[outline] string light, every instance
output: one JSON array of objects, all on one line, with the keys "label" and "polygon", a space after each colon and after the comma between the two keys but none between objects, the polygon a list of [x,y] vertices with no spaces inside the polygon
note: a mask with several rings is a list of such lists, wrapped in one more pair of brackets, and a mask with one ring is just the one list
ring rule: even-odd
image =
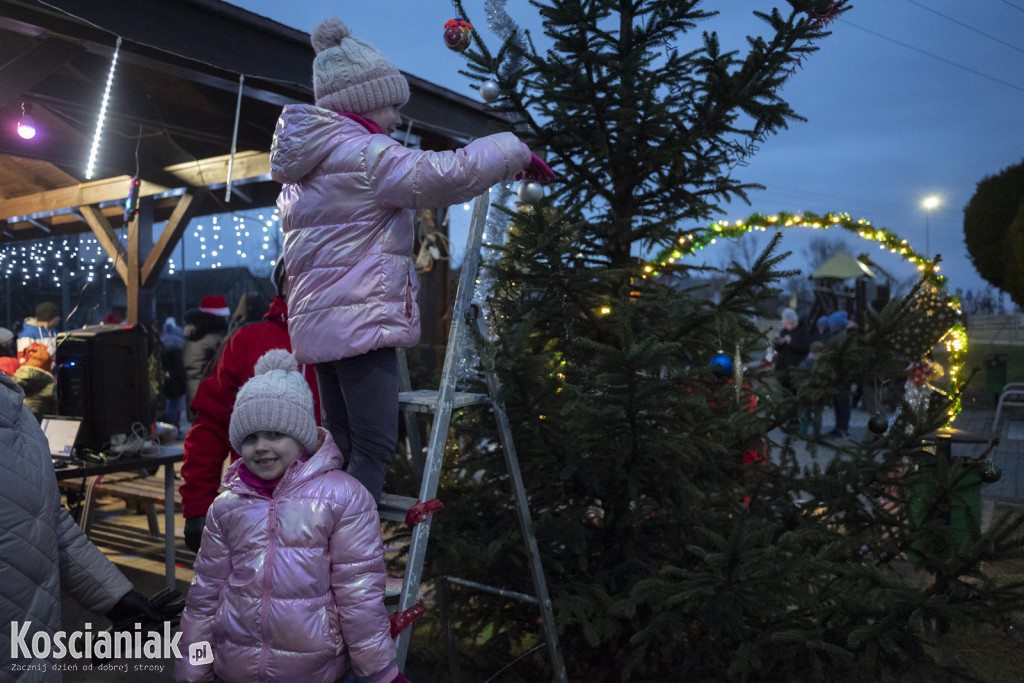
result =
[{"label": "string light", "polygon": [[[93,282],[98,278],[119,278],[108,255],[96,238],[86,233],[59,240],[46,238],[31,242],[12,243],[0,248],[0,271],[6,279],[25,285],[41,284],[58,288],[70,285],[69,279],[84,277],[87,282]],[[278,232],[270,230],[280,221],[275,209],[273,216],[259,216],[259,222],[266,223],[260,232],[249,231],[245,216],[236,217],[237,222],[228,235],[214,215],[210,225],[198,222],[182,239],[199,246],[199,257],[191,264],[198,268],[220,268],[240,262],[258,263],[264,269],[268,260],[272,266],[276,259],[270,249]],[[181,270],[182,265],[170,257],[167,264],[167,274],[172,275]],[[234,253],[234,259],[229,264],[224,257]],[[229,249],[228,242],[234,240]]]},{"label": "string light", "polygon": [[[769,227],[778,230],[784,227],[797,227],[826,230],[835,227],[855,234],[865,240],[878,242],[880,247],[900,256],[908,263],[916,267],[922,278],[937,290],[940,304],[948,305],[960,315],[960,301],[946,291],[946,277],[938,274],[939,267],[933,260],[911,248],[908,242],[887,229],[874,227],[865,219],[852,220],[848,213],[829,213],[819,216],[809,212],[765,216],[757,212],[744,220],[728,221],[716,221],[706,228],[691,230],[673,240],[672,246],[665,248],[653,260],[656,266],[665,267],[674,265],[678,259],[716,243],[717,238],[736,238],[754,230],[763,231]],[[965,360],[968,340],[966,330],[961,322],[956,322],[935,344],[944,344],[949,356],[951,391],[958,392],[964,381],[961,371]],[[950,407],[949,418],[953,419],[962,410],[958,397]],[[651,274],[652,266],[646,265],[643,272]]]},{"label": "string light", "polygon": [[85,174],[86,179],[92,179],[101,136],[105,120],[108,103],[121,43],[121,37],[117,37],[116,43],[103,95],[99,114]]}]

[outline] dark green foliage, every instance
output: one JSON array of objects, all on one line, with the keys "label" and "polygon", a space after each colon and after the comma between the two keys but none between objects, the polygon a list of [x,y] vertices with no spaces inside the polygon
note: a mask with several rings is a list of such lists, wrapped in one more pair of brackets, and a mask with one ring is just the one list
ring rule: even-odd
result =
[{"label": "dark green foliage", "polygon": [[1006,289],[1010,294],[1015,303],[1019,305],[1024,305],[1024,189],[1021,193],[1021,202],[1017,212],[1007,230],[1007,250],[1010,256],[1007,270]]},{"label": "dark green foliage", "polygon": [[[822,11],[823,3],[792,0],[790,14],[765,13],[767,37],[750,39],[748,54],[721,54],[715,34],[686,40],[705,16],[698,2],[535,1],[556,46],[542,55],[531,52],[527,38],[492,55],[481,46],[469,55],[474,76],[498,74],[507,97],[502,101],[534,148],[545,147],[559,177],[542,206],[513,214],[507,242],[495,264],[490,314],[495,342],[488,348],[502,381],[571,681],[677,681],[943,680],[958,674],[937,662],[933,641],[950,622],[1005,624],[1024,604],[1018,587],[994,585],[978,561],[1022,552],[1012,539],[1022,522],[1008,519],[984,536],[956,537],[940,519],[946,507],[960,503],[955,475],[937,484],[913,527],[882,504],[921,484],[907,458],[928,458],[920,437],[945,423],[950,403],[937,394],[924,412],[906,403],[905,418],[885,434],[841,447],[835,455],[801,468],[795,458],[796,416],[831,399],[839,384],[903,376],[907,360],[892,351],[895,334],[925,315],[911,295],[872,315],[868,330],[832,342],[813,370],[796,374],[796,396],[750,374],[716,378],[708,362],[719,350],[740,360],[766,347],[752,315],[792,273],[779,270],[778,237],[749,269],[729,267],[730,281],[716,303],[675,286],[671,270],[656,278],[634,254],[669,243],[686,220],[705,221],[722,202],[744,194],[733,168],[754,143],[796,116],[777,95],[779,84],[825,34],[804,10]],[[452,575],[526,593],[532,592],[502,457],[486,416],[466,412],[446,463],[443,497],[453,512],[435,518],[431,565],[435,576]],[[510,664],[495,681],[536,681],[550,678],[535,606],[446,586],[461,657],[486,679]],[[913,548],[920,558],[922,580],[908,583],[897,571],[899,555]],[[503,60],[520,54],[518,70]]]},{"label": "dark green foliage", "polygon": [[1011,225],[1024,207],[1024,161],[980,181],[974,194],[964,210],[964,227],[965,243],[973,265],[979,274],[996,288],[1008,292],[1017,304],[1024,301],[1024,285],[1019,290],[1015,284],[1021,279],[1011,273],[1018,273],[1019,266],[1013,259],[1022,235],[1011,230]]}]

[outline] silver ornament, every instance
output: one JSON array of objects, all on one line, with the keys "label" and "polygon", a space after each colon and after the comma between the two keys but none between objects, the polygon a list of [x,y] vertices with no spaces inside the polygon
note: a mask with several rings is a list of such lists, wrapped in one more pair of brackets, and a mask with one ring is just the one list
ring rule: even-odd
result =
[{"label": "silver ornament", "polygon": [[517,194],[520,202],[530,205],[534,205],[540,202],[544,197],[544,191],[543,187],[540,183],[530,180],[523,180],[518,187]]},{"label": "silver ornament", "polygon": [[480,97],[486,102],[490,103],[498,99],[501,93],[500,87],[494,80],[488,80],[483,83],[479,89]]}]

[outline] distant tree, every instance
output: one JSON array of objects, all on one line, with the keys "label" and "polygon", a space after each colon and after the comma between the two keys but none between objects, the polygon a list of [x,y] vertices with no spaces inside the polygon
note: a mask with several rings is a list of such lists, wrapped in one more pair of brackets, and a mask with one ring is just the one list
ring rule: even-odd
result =
[{"label": "distant tree", "polygon": [[851,251],[849,246],[843,239],[838,239],[833,235],[814,235],[809,241],[807,245],[804,249],[804,254],[808,266],[808,270],[812,272],[838,253],[845,251]]},{"label": "distant tree", "polygon": [[1014,302],[1019,306],[1024,306],[1024,201],[1022,201],[1018,211],[1010,225],[1007,236],[1008,248],[1010,255],[1006,284],[1006,290]]},{"label": "distant tree", "polygon": [[987,176],[978,183],[976,190],[964,210],[964,228],[965,244],[974,267],[981,276],[995,287],[1010,294],[1011,298],[1018,304],[1024,303],[1024,278],[1019,274],[1021,268],[1013,240],[1011,227],[1024,206],[1024,161],[993,175]]}]

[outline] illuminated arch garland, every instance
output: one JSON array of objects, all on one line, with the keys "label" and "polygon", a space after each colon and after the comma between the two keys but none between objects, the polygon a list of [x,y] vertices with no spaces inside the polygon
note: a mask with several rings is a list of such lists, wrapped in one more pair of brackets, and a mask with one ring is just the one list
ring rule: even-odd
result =
[{"label": "illuminated arch garland", "polygon": [[[938,267],[931,259],[915,251],[908,242],[886,228],[873,227],[866,219],[851,219],[847,213],[828,213],[820,216],[809,212],[766,215],[756,213],[743,220],[714,222],[709,227],[686,231],[679,236],[675,246],[664,250],[645,269],[650,275],[657,275],[657,268],[667,266],[684,257],[715,243],[719,238],[736,238],[753,231],[765,232],[770,229],[779,230],[790,227],[821,229],[837,228],[856,234],[859,238],[880,243],[879,247],[899,256],[916,267],[924,280],[936,288],[939,302],[956,310],[958,321],[944,334],[940,336],[936,344],[943,343],[949,355],[950,389],[957,393],[963,384],[962,370],[968,342],[966,330],[959,320],[960,301],[946,292],[946,277],[938,274]],[[961,410],[961,403],[958,397],[950,408],[949,417],[951,422]]]}]

